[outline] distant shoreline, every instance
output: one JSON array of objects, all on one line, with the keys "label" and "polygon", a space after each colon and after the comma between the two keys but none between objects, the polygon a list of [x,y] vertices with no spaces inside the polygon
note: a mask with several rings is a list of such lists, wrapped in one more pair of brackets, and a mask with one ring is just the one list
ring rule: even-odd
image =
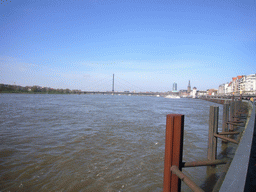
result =
[{"label": "distant shoreline", "polygon": [[19,94],[68,94],[66,95],[71,94],[80,94],[78,93],[66,93],[52,92],[27,92],[13,91],[0,91],[0,94],[7,94],[12,93],[16,94],[14,93]]}]

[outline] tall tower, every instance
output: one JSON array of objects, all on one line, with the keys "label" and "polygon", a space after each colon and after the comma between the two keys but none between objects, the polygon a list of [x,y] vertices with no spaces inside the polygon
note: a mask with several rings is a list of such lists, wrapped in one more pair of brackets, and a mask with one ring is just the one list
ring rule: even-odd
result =
[{"label": "tall tower", "polygon": [[187,89],[188,95],[191,91],[190,81],[190,79],[188,85]]},{"label": "tall tower", "polygon": [[177,83],[174,82],[173,85],[173,89],[172,90],[173,92],[177,92]]},{"label": "tall tower", "polygon": [[112,88],[112,92],[114,92],[114,73],[113,75],[113,79]]}]

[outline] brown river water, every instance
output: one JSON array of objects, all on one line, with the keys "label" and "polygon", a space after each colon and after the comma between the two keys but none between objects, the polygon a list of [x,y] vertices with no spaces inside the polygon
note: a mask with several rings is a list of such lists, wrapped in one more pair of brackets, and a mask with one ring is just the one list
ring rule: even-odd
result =
[{"label": "brown river water", "polygon": [[[222,114],[222,105],[196,99],[169,99],[161,97],[102,95],[62,95],[40,94],[0,94],[0,191],[107,191],[163,191],[163,183],[166,115],[173,113],[185,114],[185,127],[183,161],[190,161],[207,159],[207,148],[209,109],[211,105],[220,106],[220,114]],[[220,165],[215,168],[198,167],[194,168],[184,168],[183,172],[193,180],[199,186],[208,191],[219,176],[219,173],[224,166]],[[219,157],[233,156],[232,146],[226,148],[224,152],[220,153],[222,147],[220,142],[218,142]],[[182,191],[191,191],[186,185],[182,184]],[[219,127],[221,128],[221,121],[222,115],[220,115]]]}]

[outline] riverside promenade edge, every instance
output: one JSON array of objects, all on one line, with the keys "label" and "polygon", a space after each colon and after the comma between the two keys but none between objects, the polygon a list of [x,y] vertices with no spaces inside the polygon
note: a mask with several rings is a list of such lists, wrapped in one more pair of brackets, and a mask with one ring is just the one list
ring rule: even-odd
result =
[{"label": "riverside promenade edge", "polygon": [[252,109],[250,114],[250,118],[247,125],[238,147],[235,153],[235,155],[232,161],[224,180],[219,191],[222,192],[230,192],[251,191],[255,191],[256,183],[256,154],[256,139],[255,116],[255,104],[250,102],[247,104],[251,105]]}]

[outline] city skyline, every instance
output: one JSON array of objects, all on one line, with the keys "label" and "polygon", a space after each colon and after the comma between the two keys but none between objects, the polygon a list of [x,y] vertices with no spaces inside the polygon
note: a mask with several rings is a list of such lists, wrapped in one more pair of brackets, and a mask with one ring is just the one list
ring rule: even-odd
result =
[{"label": "city skyline", "polygon": [[[170,91],[171,86],[174,81],[179,84],[179,89],[187,89],[187,83],[190,78],[192,87],[196,86],[198,90],[217,89],[220,84],[229,82],[231,77],[256,73],[256,2],[251,0],[243,1],[214,2],[208,1],[168,1],[150,2],[124,1],[120,2],[110,1],[42,1],[3,1],[0,7],[0,63],[1,67],[0,74],[0,83],[9,84],[15,83],[22,86],[33,85],[66,89],[97,90],[101,91],[112,90],[112,75],[115,74],[116,81],[115,86],[115,91],[127,90],[129,86],[138,91]],[[131,84],[126,86],[125,81]],[[99,87],[94,86],[100,82]]]},{"label": "city skyline", "polygon": [[[172,91],[160,92],[154,92],[157,93],[171,93],[169,92],[175,93],[179,92],[180,95],[185,96],[183,95],[191,96],[192,91],[193,93],[193,97],[194,99],[199,91],[201,95],[207,94],[211,95],[213,91],[216,94],[220,95],[241,94],[250,95],[256,93],[256,73],[254,74],[244,75],[230,78],[233,79],[229,82],[219,85],[218,89],[211,88],[206,90],[199,90],[194,86],[192,90],[191,89],[190,79],[188,82],[188,85],[186,90],[182,89],[178,90],[177,88],[177,84],[175,81],[172,85]],[[67,88],[63,89],[57,88],[55,89],[51,87],[46,87],[37,85],[33,85],[21,86],[14,83],[15,84],[4,84],[0,83],[0,92],[2,91],[13,92],[11,91],[20,92],[29,92],[33,90],[31,89],[35,90],[32,92],[46,92],[49,90],[52,92],[56,91],[60,93],[69,93],[74,92],[72,93],[90,92],[90,90],[82,90],[78,89],[74,90],[71,90]],[[112,91],[107,90],[103,92],[110,92],[143,93],[148,93],[153,91],[137,91],[137,92],[134,90],[130,92],[130,90],[115,91],[114,88],[115,81],[114,80],[114,75],[113,73],[112,82]],[[103,91],[94,91],[97,92],[101,92]]]}]

